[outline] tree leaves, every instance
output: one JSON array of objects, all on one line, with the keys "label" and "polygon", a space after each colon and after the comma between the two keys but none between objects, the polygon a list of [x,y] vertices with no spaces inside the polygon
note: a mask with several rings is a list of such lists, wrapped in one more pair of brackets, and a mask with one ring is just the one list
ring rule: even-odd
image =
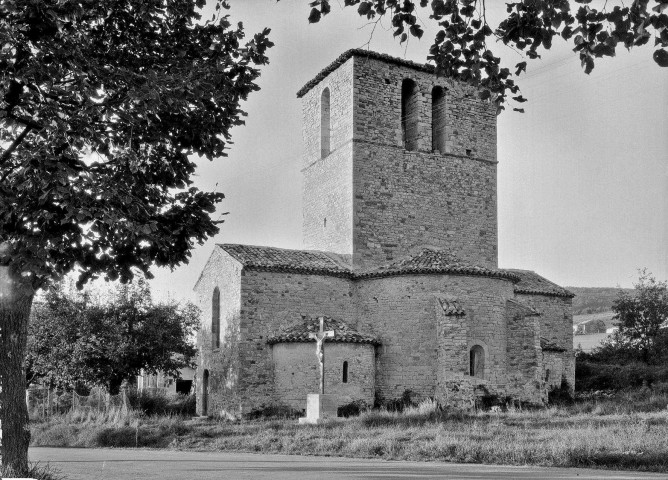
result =
[{"label": "tree leaves", "polygon": [[78,385],[103,386],[111,390],[117,390],[122,381],[138,375],[142,370],[154,373],[160,371],[170,374],[177,374],[179,369],[190,365],[196,351],[191,339],[199,324],[199,311],[192,303],[181,306],[173,303],[153,305],[148,287],[145,282],[140,281],[130,286],[119,286],[111,291],[106,302],[95,301],[87,294],[69,294],[60,286],[47,294],[44,302],[37,305],[31,317],[26,364],[30,381],[45,381],[51,384],[70,389]]},{"label": "tree leaves", "polygon": [[654,51],[653,56],[654,61],[660,66],[663,67],[668,67],[668,50],[664,49],[658,49]]},{"label": "tree leaves", "polygon": [[[61,276],[77,265],[81,270],[80,283],[99,275],[130,281],[133,267],[147,273],[151,264],[174,265],[187,261],[195,241],[201,242],[218,231],[210,216],[223,195],[216,192],[200,192],[189,187],[195,167],[188,157],[193,153],[210,159],[225,156],[231,128],[244,122],[241,101],[258,88],[259,67],[267,62],[266,52],[271,46],[268,28],[245,41],[242,25],[233,26],[226,15],[205,23],[198,22],[200,0],[183,2],[127,0],[76,2],[52,0],[17,0],[0,4],[0,146],[20,140],[13,150],[0,150],[0,240],[13,248],[4,258],[16,271],[32,276],[35,287]],[[325,0],[318,2],[321,13],[330,11]],[[28,135],[20,136],[26,125],[30,127]],[[229,8],[222,0],[217,6]]]},{"label": "tree leaves", "polygon": [[[417,23],[418,8],[426,9],[425,16],[438,24],[439,29],[429,50],[428,59],[434,62],[438,73],[477,85],[488,92],[482,98],[493,98],[500,112],[508,97],[520,91],[508,68],[501,66],[501,60],[483,54],[487,49],[486,43],[492,36],[522,53],[529,59],[540,58],[540,51],[550,49],[554,38],[558,36],[565,40],[573,39],[574,49],[580,57],[583,69],[588,74],[593,70],[596,58],[615,56],[617,45],[621,43],[627,48],[646,44],[654,35],[656,49],[653,54],[654,61],[661,67],[668,66],[668,15],[663,13],[668,7],[666,0],[647,0],[632,2],[631,6],[618,6],[601,10],[591,6],[591,0],[534,0],[530,2],[506,2],[506,17],[494,29],[487,24],[485,4],[471,0],[419,0],[375,0],[371,1],[345,0],[344,6],[357,6],[358,15],[370,18],[390,12],[393,35],[403,44],[411,36],[422,38],[423,30]],[[527,71],[527,61],[516,64],[514,76]],[[319,5],[326,0],[318,0],[311,3]]]},{"label": "tree leaves", "polygon": [[632,296],[622,291],[614,303],[612,308],[618,321],[619,332],[617,338],[628,347],[636,351],[644,362],[648,363],[652,358],[654,343],[662,328],[668,320],[668,285],[664,282],[659,282],[650,274],[644,270],[641,270],[638,282],[634,285],[635,291]]}]

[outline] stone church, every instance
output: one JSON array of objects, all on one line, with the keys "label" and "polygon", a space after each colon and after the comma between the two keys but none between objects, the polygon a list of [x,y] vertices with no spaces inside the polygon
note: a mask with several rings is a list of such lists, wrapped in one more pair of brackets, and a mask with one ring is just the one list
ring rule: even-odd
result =
[{"label": "stone church", "polygon": [[217,244],[195,287],[203,314],[196,384],[199,414],[238,415],[274,405],[304,409],[307,393],[317,392],[319,382],[314,340],[308,337],[325,317],[325,327],[336,334],[325,343],[325,392],[336,394],[340,405],[359,400],[373,405],[375,399],[395,400],[408,390],[421,397],[432,397],[444,404],[471,407],[476,395],[491,394],[536,403],[545,401],[548,390],[563,383],[574,386],[574,361],[572,345],[572,293],[531,271],[497,268],[497,130],[494,104],[481,100],[475,87],[435,75],[433,67],[363,50],[349,50],[328,66],[298,92],[303,108],[303,251],[237,244]]}]

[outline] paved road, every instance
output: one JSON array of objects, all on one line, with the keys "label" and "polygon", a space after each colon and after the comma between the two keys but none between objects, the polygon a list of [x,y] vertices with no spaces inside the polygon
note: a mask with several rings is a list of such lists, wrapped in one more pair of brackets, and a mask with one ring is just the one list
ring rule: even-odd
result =
[{"label": "paved road", "polygon": [[174,480],[265,479],[278,480],[383,479],[566,479],[591,480],[595,479],[618,480],[649,478],[668,478],[667,475],[629,473],[603,470],[500,466],[351,459],[335,457],[311,457],[239,453],[220,453],[155,450],[91,449],[38,448],[30,449],[30,461],[48,462],[71,480],[123,480],[148,479]]}]

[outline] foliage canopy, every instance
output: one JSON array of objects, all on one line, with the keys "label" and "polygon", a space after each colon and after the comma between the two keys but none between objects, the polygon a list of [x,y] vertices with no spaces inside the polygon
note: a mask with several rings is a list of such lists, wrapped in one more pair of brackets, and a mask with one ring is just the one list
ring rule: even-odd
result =
[{"label": "foliage canopy", "polygon": [[[70,271],[76,263],[81,268],[81,282],[101,274],[110,279],[130,280],[134,267],[149,275],[150,264],[173,266],[187,260],[194,239],[201,241],[218,231],[210,216],[223,194],[200,191],[190,184],[196,166],[188,157],[193,154],[211,158],[224,156],[232,127],[243,123],[240,102],[259,87],[254,83],[259,75],[258,65],[267,63],[268,29],[244,43],[243,25],[233,26],[226,15],[202,23],[199,12],[206,1],[130,0],[6,0],[0,6],[0,214],[0,242],[10,247],[0,253],[0,264],[8,265],[37,287]],[[219,2],[216,8],[227,8],[226,2]]]},{"label": "foliage canopy", "polygon": [[[597,58],[614,56],[619,45],[629,48],[654,42],[653,60],[661,67],[668,67],[668,0],[645,0],[593,2],[589,0],[529,0],[506,2],[506,17],[496,26],[488,24],[485,0],[343,0],[346,7],[356,7],[359,15],[377,23],[385,14],[390,16],[394,36],[404,43],[410,37],[422,38],[424,31],[420,23],[420,17],[427,17],[439,25],[427,58],[434,62],[439,73],[480,85],[482,98],[493,98],[501,110],[508,96],[518,103],[526,102],[513,78],[526,71],[527,61],[521,61],[513,67],[506,66],[488,47],[488,41],[499,41],[521,53],[528,59],[538,58],[543,50],[549,50],[555,38],[572,40],[585,72],[590,74]],[[315,23],[331,12],[331,0],[315,0],[310,2],[309,22]]]},{"label": "foliage canopy", "polygon": [[70,389],[79,386],[102,386],[115,395],[124,380],[131,380],[142,372],[153,373],[160,371],[168,375],[176,376],[181,368],[191,366],[196,352],[193,339],[199,324],[199,310],[192,304],[161,303],[153,305],[148,285],[142,281],[136,284],[119,286],[109,302],[94,301],[88,294],[68,294],[61,288],[50,289],[45,297],[45,301],[33,308],[29,329],[28,350],[26,358],[27,381],[41,381],[52,385]]},{"label": "foliage canopy", "polygon": [[638,281],[634,286],[635,290],[632,294],[622,291],[612,306],[619,328],[613,342],[618,344],[619,348],[634,352],[645,363],[659,359],[663,353],[662,348],[657,348],[668,339],[668,284],[664,281],[658,281],[646,271],[642,270]]}]

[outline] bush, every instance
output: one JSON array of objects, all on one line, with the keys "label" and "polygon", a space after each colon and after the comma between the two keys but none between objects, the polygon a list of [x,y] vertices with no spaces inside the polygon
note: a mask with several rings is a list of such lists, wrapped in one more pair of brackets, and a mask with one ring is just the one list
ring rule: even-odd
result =
[{"label": "bush", "polygon": [[271,405],[265,407],[259,408],[251,411],[244,416],[247,420],[268,419],[294,419],[304,416],[304,410],[297,410],[288,406],[280,406]]},{"label": "bush", "polygon": [[369,409],[369,405],[362,400],[356,400],[345,405],[338,407],[337,412],[338,417],[344,417],[359,416],[360,413],[365,411]]},{"label": "bush", "polygon": [[178,394],[169,396],[161,392],[155,392],[146,390],[138,391],[134,389],[129,389],[127,395],[129,406],[133,409],[139,411],[148,416],[164,415],[195,416],[196,399],[194,395],[190,395]]},{"label": "bush", "polygon": [[566,406],[574,404],[574,399],[572,394],[572,390],[570,386],[566,380],[562,378],[561,386],[552,388],[548,393],[548,404],[551,405]]},{"label": "bush", "polygon": [[167,414],[188,417],[196,416],[196,396],[192,394],[188,395],[184,394],[178,394],[169,398],[169,402],[167,406]]},{"label": "bush", "polygon": [[391,412],[403,412],[405,408],[418,406],[419,402],[418,395],[410,390],[408,389],[403,392],[402,396],[396,399],[386,400],[376,392],[376,396],[374,404],[375,409],[381,408]]},{"label": "bush", "polygon": [[576,389],[580,391],[601,390],[620,390],[630,388],[637,388],[645,385],[649,386],[657,382],[668,382],[668,365],[647,365],[643,363],[635,362],[623,365],[617,364],[608,364],[588,361],[578,358],[576,362]]}]

